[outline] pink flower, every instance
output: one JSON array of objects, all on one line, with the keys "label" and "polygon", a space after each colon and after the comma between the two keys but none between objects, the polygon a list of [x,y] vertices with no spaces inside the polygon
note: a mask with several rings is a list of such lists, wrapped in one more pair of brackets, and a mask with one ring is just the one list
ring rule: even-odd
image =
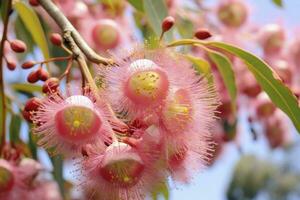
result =
[{"label": "pink flower", "polygon": [[146,194],[150,191],[154,184],[162,180],[159,171],[153,169],[153,160],[155,153],[152,154],[139,148],[133,147],[124,143],[118,142],[113,142],[109,147],[100,146],[92,147],[95,149],[90,149],[89,152],[82,162],[82,167],[85,178],[85,180],[83,184],[85,188],[94,190],[101,193],[101,197],[106,200],[116,200],[120,199],[129,200],[141,200],[145,198]]},{"label": "pink flower", "polygon": [[44,181],[37,181],[37,183],[35,183],[35,186],[26,191],[28,195],[28,200],[40,199],[47,200],[63,200],[63,198],[61,196],[58,186],[56,182],[47,180],[42,180]]},{"label": "pink flower", "polygon": [[223,24],[229,28],[238,28],[242,26],[246,21],[248,17],[248,9],[244,2],[245,1],[237,0],[225,0],[219,5],[217,13],[218,18]]},{"label": "pink flower", "polygon": [[[118,65],[112,67],[108,72],[102,72],[107,81],[107,89],[106,93],[110,101],[117,112],[122,112],[132,120],[138,120],[142,124],[146,125],[144,132],[140,130],[136,130],[128,137],[143,139],[145,133],[149,131],[156,134],[155,139],[158,143],[152,145],[161,152],[160,158],[156,162],[161,170],[170,170],[173,177],[177,180],[184,182],[188,182],[194,171],[200,169],[207,164],[208,159],[212,147],[210,129],[214,119],[215,109],[219,105],[217,96],[214,87],[209,85],[206,79],[198,75],[184,57],[177,53],[164,49],[149,50],[141,48],[137,48],[124,56],[115,56]],[[133,144],[131,139],[126,139],[126,143]],[[137,142],[137,144],[143,144],[143,142]]]},{"label": "pink flower", "polygon": [[157,110],[163,103],[168,94],[169,86],[169,81],[166,72],[162,67],[161,63],[153,61],[149,59],[143,59],[142,50],[139,51],[134,54],[141,54],[131,56],[126,59],[116,57],[118,66],[113,66],[108,72],[104,72],[108,85],[106,92],[109,99],[116,111],[127,113],[131,115],[141,116],[147,112],[151,113],[153,110]]},{"label": "pink flower", "polygon": [[286,34],[283,28],[278,24],[268,24],[261,28],[261,29],[258,34],[258,40],[262,47],[266,55],[272,55],[276,54],[277,55],[280,53],[284,46]]},{"label": "pink flower", "polygon": [[165,137],[165,142],[167,155],[166,156],[168,167],[174,179],[183,182],[189,182],[192,177],[194,172],[198,171],[208,164],[208,162],[212,157],[213,147],[212,136],[210,132],[211,125],[214,121],[214,114],[216,107],[218,104],[218,99],[215,95],[214,89],[209,87],[205,80],[200,79],[197,83],[193,84],[189,87],[179,89],[172,95],[170,95],[162,114],[162,120],[163,124],[162,126],[166,128]]},{"label": "pink flower", "polygon": [[88,143],[94,143],[108,141],[111,136],[112,130],[107,120],[109,115],[101,104],[93,102],[91,98],[81,95],[75,95],[65,98],[61,97],[57,93],[45,98],[39,109],[34,113],[33,120],[35,126],[33,130],[34,134],[38,135],[39,139],[38,144],[47,149],[53,148],[55,149],[54,153],[64,154],[66,155],[80,152],[82,146]]},{"label": "pink flower", "polygon": [[15,183],[14,171],[14,167],[7,161],[3,159],[0,159],[0,197],[6,193],[8,193],[12,190]]},{"label": "pink flower", "polygon": [[282,147],[290,142],[291,138],[290,137],[290,130],[288,126],[287,119],[283,112],[278,109],[277,109],[275,113],[270,117],[266,119],[265,128],[265,132],[264,132],[267,139],[271,148],[276,149],[274,148]]}]

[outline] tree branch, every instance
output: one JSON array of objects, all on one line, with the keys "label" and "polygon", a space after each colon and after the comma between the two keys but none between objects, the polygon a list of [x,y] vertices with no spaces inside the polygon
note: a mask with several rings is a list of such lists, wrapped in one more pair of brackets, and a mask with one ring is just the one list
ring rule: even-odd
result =
[{"label": "tree branch", "polygon": [[[39,0],[39,2],[42,6],[56,22],[64,32],[63,35],[64,41],[67,46],[72,52],[74,59],[78,64],[87,81],[87,82],[97,101],[98,102],[103,102],[107,110],[111,113],[110,120],[113,124],[119,128],[124,128],[124,129],[128,128],[126,124],[117,118],[113,110],[109,104],[100,96],[98,88],[90,72],[84,56],[91,61],[95,63],[99,63],[107,65],[113,63],[113,60],[105,58],[103,58],[94,52],[85,42],[82,38],[80,34],[79,34],[68,20],[61,12],[54,3],[51,2],[51,0]],[[113,134],[113,140],[116,140],[116,138]]]},{"label": "tree branch", "polygon": [[113,60],[106,58],[104,58],[99,55],[92,49],[91,49],[81,36],[69,21],[61,12],[57,6],[50,0],[39,0],[40,5],[44,8],[49,15],[53,18],[58,25],[64,32],[65,33],[70,33],[71,36],[80,50],[81,50],[88,60],[95,63],[100,64],[108,65],[113,63]]},{"label": "tree branch", "polygon": [[7,0],[7,2],[3,2],[4,6],[6,5],[5,15],[3,21],[3,32],[0,47],[0,113],[0,122],[0,155],[5,144],[6,136],[6,112],[4,84],[3,74],[4,68],[3,62],[4,50],[5,43],[7,39],[7,35],[9,18],[12,4],[12,0]]}]

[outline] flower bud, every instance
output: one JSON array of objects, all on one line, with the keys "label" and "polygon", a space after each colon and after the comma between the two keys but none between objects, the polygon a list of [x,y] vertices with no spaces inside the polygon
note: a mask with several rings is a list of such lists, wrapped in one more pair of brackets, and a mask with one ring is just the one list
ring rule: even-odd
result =
[{"label": "flower bud", "polygon": [[49,73],[45,70],[43,68],[39,68],[41,69],[38,69],[37,73],[38,73],[39,80],[44,81],[46,81],[49,77]]},{"label": "flower bud", "polygon": [[35,61],[27,61],[23,63],[21,67],[23,68],[21,69],[30,69],[31,68],[36,64]]},{"label": "flower bud", "polygon": [[195,33],[195,35],[194,35],[196,38],[200,40],[204,40],[210,38],[212,36],[210,32],[208,30],[204,29],[198,29]]},{"label": "flower bud", "polygon": [[13,60],[6,59],[8,60],[6,60],[7,66],[7,68],[12,71],[14,71],[16,68],[16,62]]},{"label": "flower bud", "polygon": [[39,79],[39,77],[37,71],[32,71],[27,77],[27,81],[30,83],[34,83],[38,81]]},{"label": "flower bud", "polygon": [[29,0],[29,4],[32,6],[39,6],[39,0]]},{"label": "flower bud", "polygon": [[24,110],[29,112],[32,111],[36,111],[41,104],[42,104],[42,100],[36,97],[34,97],[30,99],[26,102],[24,109]]},{"label": "flower bud", "polygon": [[162,24],[161,28],[162,27],[163,32],[166,32],[170,30],[173,26],[175,22],[175,19],[171,16],[166,17],[163,21]]},{"label": "flower bud", "polygon": [[44,84],[42,88],[42,90],[45,94],[46,93],[56,92],[59,86],[59,79],[52,77],[48,79],[47,79]]},{"label": "flower bud", "polygon": [[27,50],[27,46],[26,45],[23,41],[19,40],[16,39],[16,40],[11,41],[10,44],[11,49],[17,53],[22,53],[26,51]]},{"label": "flower bud", "polygon": [[51,43],[57,46],[61,46],[62,44],[62,38],[60,34],[56,33],[53,33],[50,35],[50,39]]},{"label": "flower bud", "polygon": [[107,50],[107,49],[111,49],[115,48],[120,44],[121,40],[121,34],[118,25],[115,21],[108,19],[104,19],[106,20],[99,20],[95,26],[93,27],[92,34],[93,39],[97,47]]},{"label": "flower bud", "polygon": [[22,114],[23,118],[27,121],[31,123],[32,123],[31,116],[31,115],[28,111],[24,110],[23,109]]}]

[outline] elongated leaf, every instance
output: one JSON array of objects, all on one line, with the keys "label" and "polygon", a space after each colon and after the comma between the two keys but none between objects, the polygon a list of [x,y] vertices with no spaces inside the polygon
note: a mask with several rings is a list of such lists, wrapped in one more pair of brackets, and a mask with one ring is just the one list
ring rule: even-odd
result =
[{"label": "elongated leaf", "polygon": [[49,59],[49,53],[47,41],[42,27],[39,19],[36,13],[28,6],[24,3],[20,1],[18,1],[14,3],[14,7],[15,9],[18,13],[21,19],[25,25],[27,29],[31,34],[32,37],[35,42],[40,48],[43,54],[45,59]]},{"label": "elongated leaf", "polygon": [[19,141],[19,136],[21,124],[21,117],[18,115],[14,114],[11,116],[11,120],[9,128],[10,136],[10,141],[13,143],[17,143],[15,142]]},{"label": "elongated leaf", "polygon": [[192,56],[193,55],[185,55],[185,57],[193,63],[193,66],[197,73],[197,74],[202,75],[204,75],[207,79],[209,84],[213,84],[214,82],[213,77],[211,71],[211,67],[208,61],[205,60],[201,58]]},{"label": "elongated leaf", "polygon": [[37,159],[37,143],[36,145],[37,140],[37,136],[35,135],[30,131],[28,134],[29,138],[28,145],[31,152],[32,157],[35,159]]},{"label": "elongated leaf", "polygon": [[144,9],[143,0],[128,0],[129,3],[137,10],[141,12],[144,12]]},{"label": "elongated leaf", "polygon": [[211,72],[211,68],[209,63],[205,60],[201,58],[190,55],[185,55],[185,57],[193,63],[196,71],[200,74],[206,75],[205,76],[210,74]]},{"label": "elongated leaf", "polygon": [[275,4],[279,7],[283,7],[283,3],[282,0],[272,0],[274,4]]},{"label": "elongated leaf", "polygon": [[248,68],[254,75],[257,81],[265,92],[266,92],[274,104],[287,114],[293,122],[299,133],[300,133],[300,108],[298,102],[296,98],[290,90],[290,89],[283,84],[281,80],[275,77],[279,77],[266,63],[252,54],[237,47],[227,44],[219,42],[210,42],[209,45],[225,50],[237,56],[243,60],[247,64]]},{"label": "elongated leaf", "polygon": [[[163,20],[168,14],[168,12],[164,1],[162,0],[143,0],[144,7],[144,11],[150,25],[153,29],[157,36],[159,36],[161,33],[161,24]],[[168,42],[172,40],[172,33],[170,30],[165,36]]]},{"label": "elongated leaf", "polygon": [[166,183],[158,183],[154,188],[151,194],[152,195],[152,199],[154,200],[158,200],[159,198],[159,196],[163,196],[165,200],[169,200],[169,191],[168,184]]},{"label": "elongated leaf", "polygon": [[26,28],[23,22],[19,16],[18,15],[15,21],[15,26],[14,26],[16,37],[21,40],[25,42],[27,47],[27,51],[23,54],[25,58],[25,56],[29,53],[32,53],[34,45],[35,45],[31,34]]},{"label": "elongated leaf", "polygon": [[7,1],[1,1],[0,8],[2,21],[4,21],[7,14],[7,9],[10,2],[6,0]]},{"label": "elongated leaf", "polygon": [[289,88],[284,85],[280,79],[275,77],[279,77],[266,63],[254,55],[246,51],[232,45],[220,42],[206,42],[198,40],[190,39],[183,39],[170,43],[167,47],[172,47],[184,45],[203,45],[209,47],[216,47],[224,50],[235,55],[243,60],[247,64],[248,68],[254,75],[257,81],[262,88],[268,95],[274,104],[289,116],[300,134],[300,108],[297,100]]},{"label": "elongated leaf", "polygon": [[216,65],[221,75],[225,85],[228,91],[231,98],[232,108],[235,113],[236,107],[236,102],[237,90],[236,85],[234,72],[232,68],[232,65],[230,61],[227,57],[220,53],[212,50],[208,50],[208,54],[209,56]]},{"label": "elongated leaf", "polygon": [[42,87],[38,85],[29,84],[23,83],[14,83],[16,84],[12,84],[11,86],[13,90],[21,92],[29,93],[40,92],[41,94],[42,90]]},{"label": "elongated leaf", "polygon": [[50,158],[52,162],[53,168],[53,174],[54,178],[58,184],[62,195],[64,195],[64,186],[63,169],[63,160],[61,156],[57,155],[58,156],[50,157]]}]

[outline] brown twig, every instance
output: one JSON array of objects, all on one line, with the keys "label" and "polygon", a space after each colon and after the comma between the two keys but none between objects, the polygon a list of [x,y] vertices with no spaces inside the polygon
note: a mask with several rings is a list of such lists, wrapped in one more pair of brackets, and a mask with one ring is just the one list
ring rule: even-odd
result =
[{"label": "brown twig", "polygon": [[37,62],[34,64],[45,64],[50,62],[63,61],[72,59],[72,56],[67,56],[65,57],[56,57],[48,59],[43,61]]},{"label": "brown twig", "polygon": [[61,12],[55,4],[50,0],[39,0],[40,5],[44,8],[47,12],[55,21],[58,25],[64,32],[64,33],[69,32],[74,41],[78,47],[87,58],[89,60],[97,64],[102,64],[107,65],[113,63],[113,60],[106,58],[102,57],[96,53],[93,49],[91,49],[81,36],[69,21]]},{"label": "brown twig", "polygon": [[[1,106],[0,110],[1,110],[0,116],[1,114],[0,120],[1,118],[0,133],[0,154],[5,144],[6,136],[6,109],[4,85],[3,72],[3,62],[4,50],[5,42],[7,39],[7,35],[9,18],[12,4],[12,0],[7,0],[7,6],[6,13],[5,17],[3,21],[3,32],[0,47],[0,98]],[[3,4],[5,4],[4,1]]]},{"label": "brown twig", "polygon": [[127,125],[123,122],[117,118],[110,105],[100,96],[98,88],[91,74],[86,61],[85,57],[92,62],[97,64],[101,64],[108,65],[113,63],[113,60],[106,58],[104,58],[95,53],[86,43],[65,16],[61,12],[54,3],[51,2],[51,0],[39,0],[40,4],[56,22],[63,31],[64,43],[68,49],[72,52],[73,59],[78,63],[79,67],[85,78],[97,102],[102,103],[111,114],[111,120],[120,127],[127,127]]}]

